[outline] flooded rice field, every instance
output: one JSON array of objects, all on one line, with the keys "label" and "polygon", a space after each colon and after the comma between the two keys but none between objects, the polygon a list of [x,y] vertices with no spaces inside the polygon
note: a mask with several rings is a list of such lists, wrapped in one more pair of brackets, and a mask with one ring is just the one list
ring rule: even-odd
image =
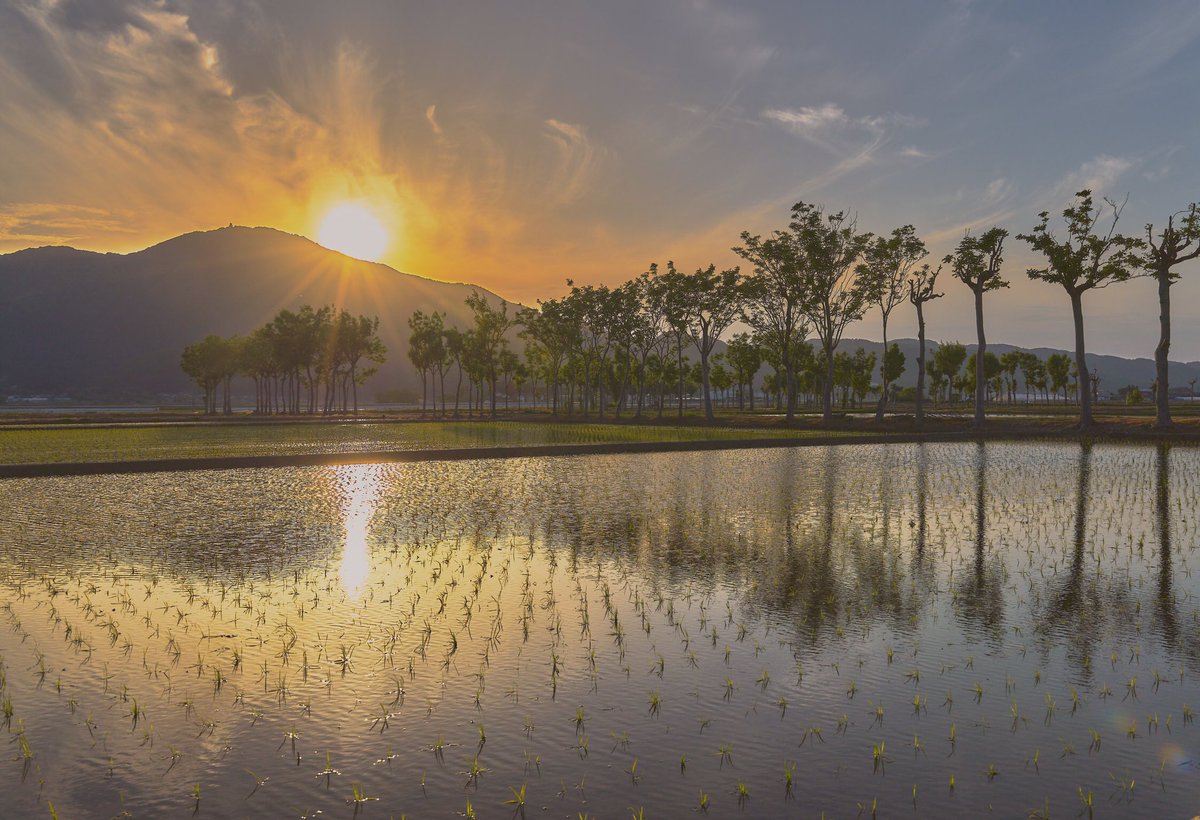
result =
[{"label": "flooded rice field", "polygon": [[937,443],[16,480],[0,483],[0,737],[3,816],[418,817],[944,816],[1191,817],[1200,801],[1200,600],[1192,571],[1198,535],[1200,451],[1181,447]]}]

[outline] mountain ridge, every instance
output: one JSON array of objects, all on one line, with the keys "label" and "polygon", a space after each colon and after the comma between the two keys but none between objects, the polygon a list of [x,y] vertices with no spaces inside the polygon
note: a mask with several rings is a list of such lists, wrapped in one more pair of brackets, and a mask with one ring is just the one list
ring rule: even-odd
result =
[{"label": "mountain ridge", "polygon": [[186,233],[127,254],[104,253],[59,246],[31,248],[0,255],[0,393],[34,394],[49,393],[114,398],[191,393],[191,385],[179,369],[179,355],[185,345],[212,333],[223,335],[246,334],[267,321],[280,309],[329,304],[380,318],[380,333],[390,353],[369,388],[411,387],[417,379],[407,356],[407,319],[414,310],[445,312],[449,322],[465,326],[470,315],[464,301],[471,292],[482,292],[493,304],[507,301],[483,287],[466,283],[442,282],[329,250],[305,237],[271,228],[233,226]]}]

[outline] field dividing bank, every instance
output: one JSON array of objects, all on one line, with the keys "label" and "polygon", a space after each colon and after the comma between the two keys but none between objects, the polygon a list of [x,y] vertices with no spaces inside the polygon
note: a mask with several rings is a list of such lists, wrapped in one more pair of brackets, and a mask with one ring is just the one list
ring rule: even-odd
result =
[{"label": "field dividing bank", "polygon": [[[116,474],[128,474],[260,468],[509,459],[543,457],[685,452],[849,445],[988,441],[1067,441],[1090,440],[1119,442],[1123,439],[1106,436],[1086,436],[1071,432],[1017,431],[979,432],[968,431],[874,434],[853,432],[805,433],[782,437],[704,439],[500,446],[335,452],[71,462],[0,464],[0,480],[6,479]],[[1172,440],[1178,444],[1196,443],[1193,439]]]},{"label": "field dividing bank", "polygon": [[912,443],[922,441],[957,441],[969,439],[969,435],[950,433],[925,435],[868,435],[852,433],[766,438],[740,438],[505,446],[489,446],[434,449],[369,451],[156,459],[98,462],[60,462],[0,464],[0,479],[88,475],[146,473],[302,466],[327,466],[384,463],[405,463],[617,454],[653,453],[747,449],[756,449],[844,444]]},{"label": "field dividing bank", "polygon": [[813,445],[989,440],[1036,440],[1161,441],[1183,444],[1200,442],[1194,429],[1160,432],[1123,425],[1101,425],[1085,434],[1059,425],[1008,424],[979,431],[936,424],[924,431],[909,429],[877,430],[862,426],[833,428],[722,427],[592,423],[543,423],[512,421],[462,421],[451,422],[284,424],[276,426],[164,426],[109,428],[0,429],[0,478],[162,472],[292,466],[316,466],[396,462],[450,461],[551,456],[772,448]]}]

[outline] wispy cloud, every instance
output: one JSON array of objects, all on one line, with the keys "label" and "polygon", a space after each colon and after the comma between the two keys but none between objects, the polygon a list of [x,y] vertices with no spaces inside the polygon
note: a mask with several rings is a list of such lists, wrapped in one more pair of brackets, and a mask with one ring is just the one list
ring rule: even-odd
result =
[{"label": "wispy cloud", "polygon": [[1117,157],[1101,154],[1083,163],[1076,169],[1065,175],[1053,184],[1043,199],[1051,201],[1053,206],[1074,196],[1076,192],[1086,189],[1092,191],[1098,196],[1112,193],[1111,189],[1122,176],[1134,166],[1134,160],[1126,157]]},{"label": "wispy cloud", "polygon": [[584,195],[600,168],[606,152],[596,147],[588,137],[583,126],[549,118],[545,122],[545,135],[557,147],[558,163],[547,185],[547,197],[560,205],[570,204]]},{"label": "wispy cloud", "polygon": [[15,242],[32,245],[73,243],[85,238],[91,238],[99,233],[133,234],[141,227],[136,215],[126,210],[115,212],[102,208],[56,203],[21,202],[0,204],[0,241]]},{"label": "wispy cloud", "polygon": [[[805,194],[822,189],[843,176],[873,163],[897,130],[922,126],[925,122],[919,118],[901,114],[873,115],[851,117],[839,104],[827,103],[819,106],[804,106],[796,108],[769,108],[762,113],[763,119],[783,126],[790,132],[836,157],[835,164],[802,184],[796,193]],[[901,152],[906,157],[925,156],[913,147]]]}]

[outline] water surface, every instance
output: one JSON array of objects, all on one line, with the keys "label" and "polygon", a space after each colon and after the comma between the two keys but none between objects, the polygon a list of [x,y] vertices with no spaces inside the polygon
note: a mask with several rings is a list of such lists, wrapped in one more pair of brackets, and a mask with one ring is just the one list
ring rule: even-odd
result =
[{"label": "water surface", "polygon": [[1098,816],[1191,816],[1200,797],[1200,738],[1190,716],[1200,705],[1196,580],[1192,576],[1200,450],[1056,444],[938,444],[861,446],[16,480],[0,484],[0,644],[9,756],[0,765],[0,789],[13,816],[113,816],[462,816],[513,817],[523,785],[526,816],[685,817],[705,803],[713,817],[903,815],[1087,816],[1086,800]]}]

